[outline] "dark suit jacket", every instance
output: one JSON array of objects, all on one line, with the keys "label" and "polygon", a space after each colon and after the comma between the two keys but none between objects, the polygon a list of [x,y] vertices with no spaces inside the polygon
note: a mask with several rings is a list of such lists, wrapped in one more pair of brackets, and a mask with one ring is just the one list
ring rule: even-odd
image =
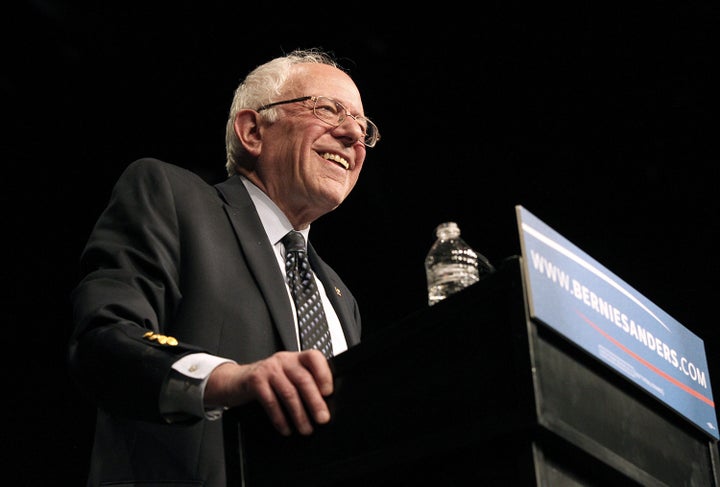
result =
[{"label": "dark suit jacket", "polygon": [[[74,333],[70,343],[69,368],[81,387],[99,406],[88,485],[97,486],[110,481],[114,487],[125,485],[202,486],[225,487],[225,479],[221,421],[194,420],[169,424],[158,414],[158,394],[173,362],[185,354],[203,351],[245,363],[264,358],[279,350],[297,350],[291,305],[277,261],[249,195],[238,177],[233,177],[213,187],[189,171],[151,158],[133,162],[118,180],[109,203],[92,232],[81,259],[83,278],[73,293]],[[308,254],[316,274],[323,283],[342,324],[349,347],[359,342],[361,327],[358,306],[352,294],[336,274],[309,245]],[[178,340],[150,340],[147,331]]]}]

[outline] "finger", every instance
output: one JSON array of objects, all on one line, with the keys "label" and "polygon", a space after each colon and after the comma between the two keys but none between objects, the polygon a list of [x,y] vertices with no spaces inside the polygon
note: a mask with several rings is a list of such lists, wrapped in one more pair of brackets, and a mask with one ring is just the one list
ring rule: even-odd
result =
[{"label": "finger", "polygon": [[310,371],[320,392],[324,396],[329,396],[333,391],[334,386],[332,373],[328,361],[320,351],[316,350],[307,350],[299,353],[299,360],[304,367]]},{"label": "finger", "polygon": [[261,381],[255,382],[254,392],[255,396],[265,412],[274,428],[281,434],[285,436],[291,435],[291,430],[286,417],[285,411],[269,382]]},{"label": "finger", "polygon": [[[281,404],[281,409],[289,416],[299,433],[307,436],[313,432],[313,427],[309,417],[305,409],[305,405],[298,390],[298,382],[302,384],[309,382],[313,382],[312,378],[308,372],[298,368],[289,368],[289,375],[279,375],[271,378],[270,384],[274,392]],[[319,397],[319,393],[314,385],[315,391],[315,395]],[[304,375],[305,379],[298,380],[297,377]]]},{"label": "finger", "polygon": [[295,385],[309,413],[317,423],[322,424],[329,422],[330,418],[330,413],[324,397],[332,393],[333,389],[333,385],[332,374],[327,361],[323,355],[317,351],[308,351],[302,353],[299,358],[303,367],[292,372],[290,378]]}]

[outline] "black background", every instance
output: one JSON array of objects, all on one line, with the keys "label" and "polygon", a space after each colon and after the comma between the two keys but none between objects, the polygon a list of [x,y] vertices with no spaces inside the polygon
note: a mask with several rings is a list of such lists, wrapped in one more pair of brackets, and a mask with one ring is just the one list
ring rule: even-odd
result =
[{"label": "black background", "polygon": [[3,304],[7,359],[14,364],[6,393],[6,421],[12,433],[10,473],[18,473],[14,485],[42,485],[53,480],[81,486],[87,467],[94,411],[72,386],[65,371],[65,347],[70,328],[69,293],[76,281],[78,255],[120,172],[134,159],[150,155],[191,169],[213,183],[224,178],[224,128],[234,87],[252,67],[296,47],[323,47],[336,53],[360,87],[366,114],[378,123],[383,139],[369,154],[357,188],[339,209],[312,224],[312,243],[345,279],[362,305],[366,336],[427,305],[423,261],[438,222],[457,221],[467,242],[495,263],[519,252],[514,206],[520,204],[662,308],[705,341],[715,398],[720,397],[720,334],[717,328],[718,161],[718,10],[713,3],[632,2],[621,7],[602,2],[546,7],[501,2],[479,5],[471,12],[446,2],[427,10],[397,6],[390,15],[383,4],[323,7],[316,5],[263,8],[238,2],[70,2],[34,1],[16,3],[4,20],[2,91],[4,102],[2,221],[6,244]]}]

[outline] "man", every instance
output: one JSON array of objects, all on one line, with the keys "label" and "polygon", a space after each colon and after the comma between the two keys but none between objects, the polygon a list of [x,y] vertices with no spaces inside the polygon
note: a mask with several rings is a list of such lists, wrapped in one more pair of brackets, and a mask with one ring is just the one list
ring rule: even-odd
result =
[{"label": "man", "polygon": [[[307,237],[311,223],[343,202],[357,182],[368,149],[380,139],[376,126],[363,115],[361,96],[353,81],[326,52],[300,49],[255,68],[237,88],[231,109],[226,133],[228,179],[212,187],[190,172],[157,160],[145,159],[131,164],[117,182],[108,205],[96,223],[81,258],[83,278],[73,293],[74,330],[69,349],[70,370],[82,388],[99,406],[88,485],[184,485],[225,486],[221,420],[223,409],[258,400],[280,434],[312,434],[314,425],[327,423],[331,417],[324,398],[333,392],[333,379],[326,357],[317,349],[301,350],[294,304],[285,278],[283,237],[293,229]],[[307,254],[319,288],[330,332],[332,349],[336,355],[360,341],[361,325],[357,302],[340,277],[307,245]]]}]

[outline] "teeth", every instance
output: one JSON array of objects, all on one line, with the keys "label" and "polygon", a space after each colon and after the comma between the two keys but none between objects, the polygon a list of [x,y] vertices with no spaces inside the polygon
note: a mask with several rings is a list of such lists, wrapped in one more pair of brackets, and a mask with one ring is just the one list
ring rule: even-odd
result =
[{"label": "teeth", "polygon": [[343,158],[336,154],[329,153],[325,153],[321,156],[328,160],[334,161],[342,166],[346,169],[349,169],[349,163]]}]

